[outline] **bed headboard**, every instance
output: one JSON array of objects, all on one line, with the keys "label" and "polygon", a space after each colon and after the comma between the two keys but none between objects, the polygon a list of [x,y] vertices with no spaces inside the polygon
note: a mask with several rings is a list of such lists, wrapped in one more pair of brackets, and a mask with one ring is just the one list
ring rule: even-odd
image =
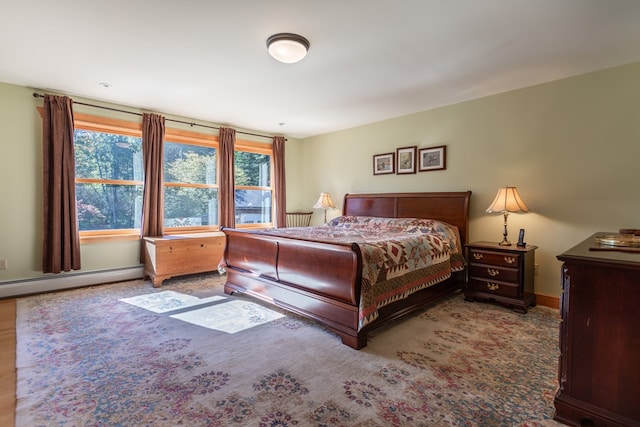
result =
[{"label": "bed headboard", "polygon": [[384,217],[391,218],[423,218],[443,221],[458,227],[462,243],[468,243],[469,200],[471,195],[471,191],[464,192],[434,192],[400,193],[356,194],[344,194],[343,215]]}]

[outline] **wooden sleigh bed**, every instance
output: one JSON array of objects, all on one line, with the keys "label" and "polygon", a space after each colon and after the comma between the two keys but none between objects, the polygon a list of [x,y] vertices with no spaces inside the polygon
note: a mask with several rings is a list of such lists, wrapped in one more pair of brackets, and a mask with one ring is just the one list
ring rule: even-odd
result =
[{"label": "wooden sleigh bed", "polygon": [[[257,231],[222,228],[227,237],[224,258],[227,275],[224,291],[228,294],[245,293],[321,323],[341,337],[343,343],[355,349],[366,347],[368,331],[462,288],[464,284],[464,258],[461,262],[462,267],[442,279],[412,278],[413,282],[419,281],[426,282],[420,290],[413,290],[400,298],[394,298],[375,308],[375,316],[368,314],[371,320],[364,324],[361,297],[363,291],[363,257],[362,245],[346,242],[334,243],[305,238],[269,234],[293,229],[280,229]],[[444,222],[457,228],[460,248],[467,244],[469,203],[471,191],[463,192],[354,194],[345,194],[342,217],[371,217],[375,220],[387,218],[418,218]]]}]

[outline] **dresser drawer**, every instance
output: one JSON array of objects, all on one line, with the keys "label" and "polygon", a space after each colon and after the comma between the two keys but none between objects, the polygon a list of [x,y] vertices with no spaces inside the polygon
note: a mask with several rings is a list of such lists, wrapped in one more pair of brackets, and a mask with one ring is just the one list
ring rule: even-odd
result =
[{"label": "dresser drawer", "polygon": [[519,259],[521,255],[517,254],[493,252],[474,248],[469,250],[469,263],[477,263],[516,268],[519,266]]},{"label": "dresser drawer", "polygon": [[471,277],[484,278],[493,281],[513,282],[514,284],[518,284],[518,272],[519,270],[511,268],[504,268],[493,265],[471,263],[469,267],[469,274]]},{"label": "dresser drawer", "polygon": [[519,285],[495,281],[470,278],[468,286],[472,290],[494,295],[512,298],[519,298]]}]

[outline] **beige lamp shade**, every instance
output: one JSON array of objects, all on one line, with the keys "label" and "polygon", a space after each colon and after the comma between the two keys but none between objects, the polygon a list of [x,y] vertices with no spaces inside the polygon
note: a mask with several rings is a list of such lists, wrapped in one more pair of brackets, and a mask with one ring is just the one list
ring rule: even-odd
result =
[{"label": "beige lamp shade", "polygon": [[524,212],[528,212],[529,210],[517,191],[516,187],[508,187],[508,186],[499,189],[497,194],[494,200],[485,212],[490,213],[496,212],[503,213],[504,221],[503,240],[497,244],[503,246],[510,246],[511,244],[508,239],[507,220],[509,213]]},{"label": "beige lamp shade", "polygon": [[326,223],[327,222],[326,213],[327,209],[331,209],[335,208],[335,205],[332,200],[331,197],[330,193],[324,192],[322,192],[318,200],[313,206],[314,208],[323,209],[324,209],[324,222]]},{"label": "beige lamp shade", "polygon": [[508,212],[512,213],[519,212],[528,212],[529,210],[517,191],[516,187],[504,187],[499,189],[497,194],[494,200],[485,212],[490,213],[497,212],[501,213]]},{"label": "beige lamp shade", "polygon": [[322,192],[318,200],[314,205],[313,207],[316,208],[327,209],[331,209],[335,208],[335,205],[332,200],[330,193],[324,192]]}]

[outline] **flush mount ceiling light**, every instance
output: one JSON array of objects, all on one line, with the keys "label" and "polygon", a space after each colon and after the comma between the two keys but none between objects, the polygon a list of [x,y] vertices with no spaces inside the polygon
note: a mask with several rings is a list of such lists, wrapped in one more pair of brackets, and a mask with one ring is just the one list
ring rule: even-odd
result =
[{"label": "flush mount ceiling light", "polygon": [[303,59],[306,55],[310,45],[308,40],[300,35],[289,33],[279,33],[269,37],[267,40],[267,45],[270,55],[277,60],[284,63],[294,63]]}]

